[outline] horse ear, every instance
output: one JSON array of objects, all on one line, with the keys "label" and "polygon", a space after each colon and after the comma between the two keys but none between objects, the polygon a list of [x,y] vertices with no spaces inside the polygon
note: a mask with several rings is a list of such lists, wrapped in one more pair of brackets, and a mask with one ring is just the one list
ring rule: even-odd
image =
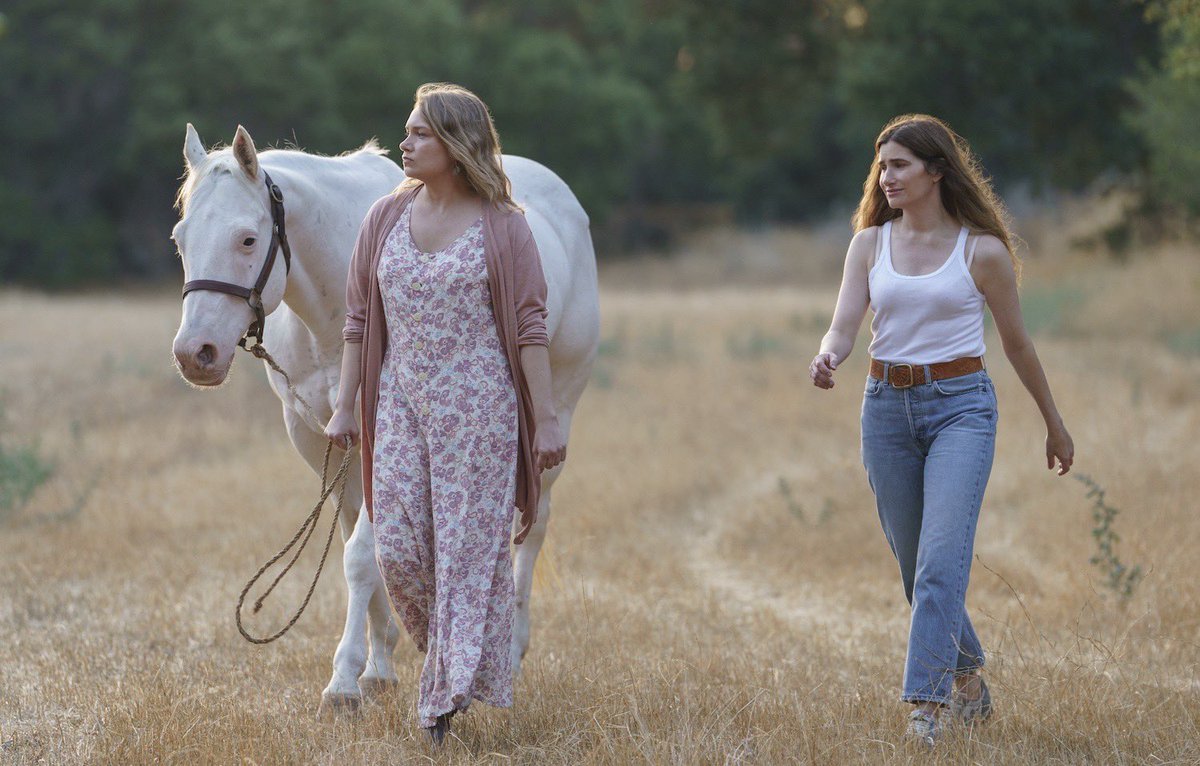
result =
[{"label": "horse ear", "polygon": [[256,148],[250,135],[240,124],[236,132],[232,147],[233,154],[245,173],[253,180],[257,180],[259,167]]},{"label": "horse ear", "polygon": [[197,132],[192,124],[188,122],[186,130],[185,141],[183,151],[185,162],[189,170],[193,170],[199,166],[207,157],[207,152],[199,137]]}]

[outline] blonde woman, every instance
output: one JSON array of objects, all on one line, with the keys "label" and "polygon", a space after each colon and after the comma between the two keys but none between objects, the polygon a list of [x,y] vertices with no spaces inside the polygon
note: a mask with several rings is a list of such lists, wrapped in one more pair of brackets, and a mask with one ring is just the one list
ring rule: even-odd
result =
[{"label": "blonde woman", "polygon": [[809,369],[814,386],[832,389],[834,373],[847,359],[868,306],[874,311],[869,369],[862,410],[862,455],[885,535],[898,562],[911,619],[901,700],[915,704],[907,729],[913,738],[932,745],[950,724],[980,721],[991,713],[991,694],[979,673],[985,656],[964,606],[977,519],[993,459],[997,416],[995,392],[984,366],[983,309],[989,307],[1007,357],[1045,418],[1047,467],[1065,475],[1074,460],[1074,446],[1058,412],[1037,353],[1022,323],[1017,290],[1017,263],[1003,209],[964,139],[934,117],[906,114],[887,123],[875,142],[875,154],[853,222],[856,233],[850,245],[833,320]]},{"label": "blonde woman", "polygon": [[338,446],[352,446],[360,440],[353,407],[361,391],[364,486],[381,570],[395,609],[417,647],[426,654],[416,706],[421,725],[439,745],[449,731],[451,717],[477,699],[496,706],[512,706],[511,644],[515,588],[508,539],[514,502],[523,512],[519,543],[533,522],[541,472],[565,459],[565,442],[552,405],[545,302],[546,285],[533,237],[500,164],[500,144],[487,107],[475,94],[458,86],[439,83],[420,86],[401,147],[406,182],[372,207],[360,229],[348,280],[344,354],[338,399],[325,435]]}]

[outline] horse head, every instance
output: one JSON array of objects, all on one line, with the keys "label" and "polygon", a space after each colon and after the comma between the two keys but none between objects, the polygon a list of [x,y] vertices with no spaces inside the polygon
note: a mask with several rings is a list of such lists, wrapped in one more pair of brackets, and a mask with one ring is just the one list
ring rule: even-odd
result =
[{"label": "horse head", "polygon": [[181,374],[188,382],[200,386],[218,386],[226,379],[237,345],[257,317],[250,301],[261,301],[263,315],[269,314],[281,303],[286,283],[286,268],[271,268],[260,294],[247,298],[207,286],[195,287],[196,282],[253,288],[274,250],[274,232],[270,195],[252,138],[240,124],[231,146],[208,153],[192,125],[188,123],[183,151],[187,173],[176,200],[182,218],[171,233],[184,267],[185,287],[181,322],[173,344],[174,357]]}]

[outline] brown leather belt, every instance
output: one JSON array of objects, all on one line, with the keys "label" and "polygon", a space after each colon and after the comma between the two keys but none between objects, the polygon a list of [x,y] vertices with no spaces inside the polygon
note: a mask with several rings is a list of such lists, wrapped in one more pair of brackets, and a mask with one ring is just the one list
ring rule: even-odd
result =
[{"label": "brown leather belt", "polygon": [[894,388],[908,388],[914,385],[922,385],[926,383],[925,369],[929,369],[931,380],[935,381],[974,373],[985,369],[983,357],[963,357],[947,362],[929,365],[915,365],[904,363],[885,365],[885,363],[875,359],[870,360],[870,377],[885,381]]}]

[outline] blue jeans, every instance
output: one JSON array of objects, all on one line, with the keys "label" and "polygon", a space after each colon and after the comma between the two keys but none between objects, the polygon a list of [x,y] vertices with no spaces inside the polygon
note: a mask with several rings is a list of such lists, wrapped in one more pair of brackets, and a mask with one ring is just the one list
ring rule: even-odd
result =
[{"label": "blue jeans", "polygon": [[902,696],[904,702],[932,701],[949,704],[955,675],[973,672],[984,664],[984,654],[964,606],[978,515],[994,455],[997,409],[993,386],[985,371],[900,389],[868,376],[862,410],[862,455],[886,538],[899,564],[905,595],[911,606],[911,620]]}]

